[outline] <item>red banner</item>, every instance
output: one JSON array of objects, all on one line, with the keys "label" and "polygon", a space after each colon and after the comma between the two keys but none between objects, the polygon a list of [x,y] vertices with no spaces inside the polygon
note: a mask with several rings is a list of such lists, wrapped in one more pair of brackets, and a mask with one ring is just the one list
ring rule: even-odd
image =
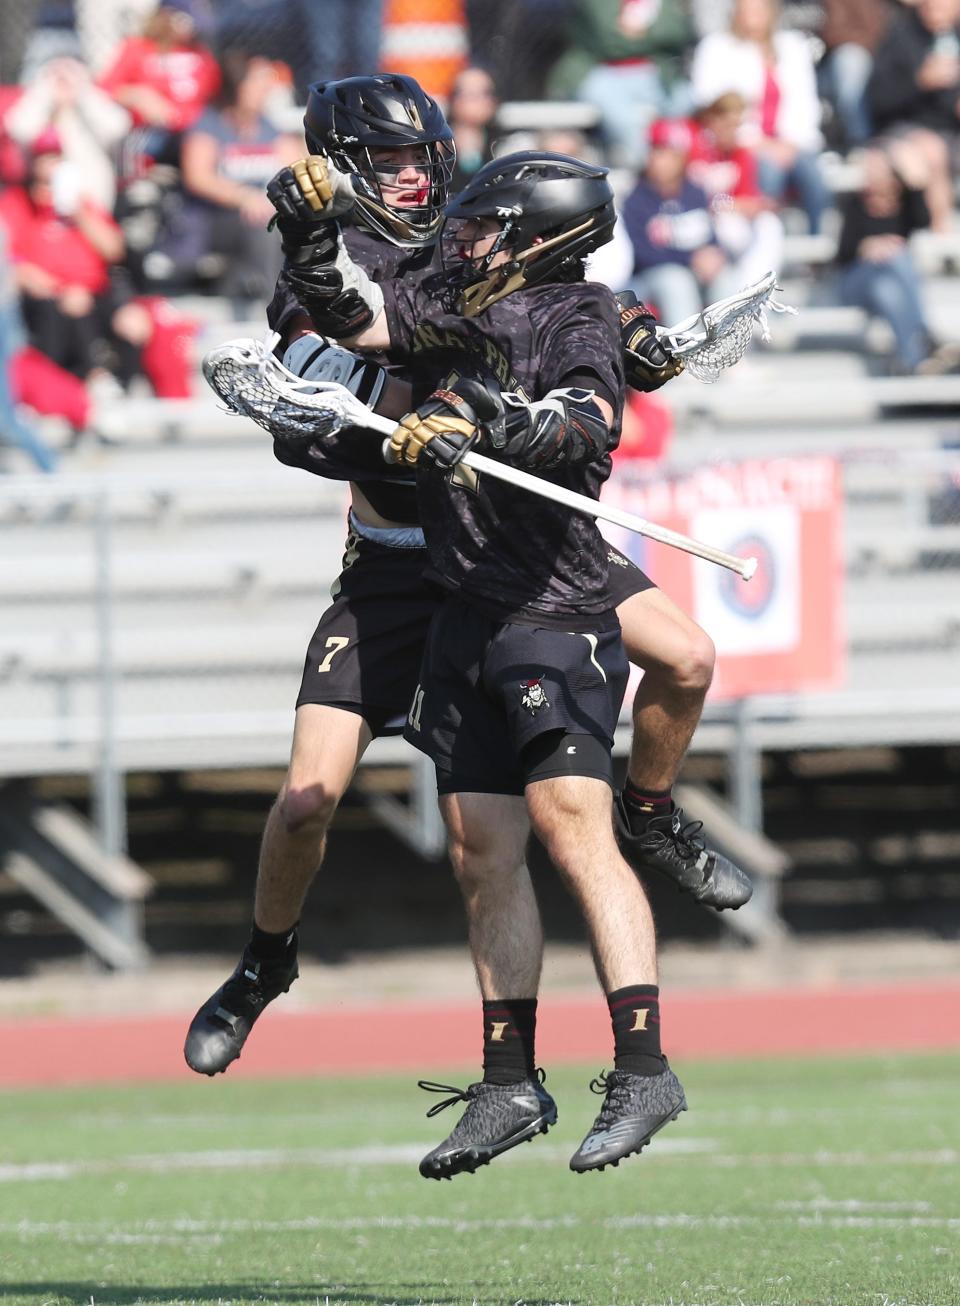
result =
[{"label": "red banner", "polygon": [[842,618],[842,488],[839,464],[830,457],[813,456],[757,460],[711,466],[682,478],[632,485],[624,481],[611,484],[603,499],[732,553],[759,558],[757,574],[748,583],[732,572],[673,549],[619,531],[609,537],[640,564],[661,589],[709,633],[717,646],[717,666],[711,696],[721,698],[837,687],[844,675],[845,641]]}]

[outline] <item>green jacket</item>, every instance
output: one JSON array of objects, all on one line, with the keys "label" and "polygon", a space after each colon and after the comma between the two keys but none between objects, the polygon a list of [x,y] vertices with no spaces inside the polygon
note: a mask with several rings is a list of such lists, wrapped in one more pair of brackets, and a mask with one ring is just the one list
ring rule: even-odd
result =
[{"label": "green jacket", "polygon": [[548,92],[555,98],[571,98],[594,65],[630,58],[649,58],[656,64],[663,80],[668,86],[680,77],[682,56],[695,43],[696,37],[690,20],[679,0],[661,0],[659,12],[645,32],[637,37],[627,37],[617,29],[622,0],[578,0],[570,21],[570,45],[550,74]]}]

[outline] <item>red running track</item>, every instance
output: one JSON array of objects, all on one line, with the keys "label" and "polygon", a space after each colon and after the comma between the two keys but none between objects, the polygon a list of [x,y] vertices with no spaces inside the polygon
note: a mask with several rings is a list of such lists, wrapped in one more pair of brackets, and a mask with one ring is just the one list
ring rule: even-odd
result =
[{"label": "red running track", "polygon": [[[666,1048],[672,1059],[960,1049],[960,981],[902,985],[751,992],[682,992],[664,996],[662,1008]],[[231,1079],[396,1071],[436,1072],[432,1067],[477,1067],[480,1053],[480,1003],[398,1003],[389,1005],[341,1005],[304,1012],[283,1010],[279,1003],[263,1016],[240,1062],[230,1069]],[[0,1021],[0,1087],[179,1080],[192,1077],[181,1056],[188,1019],[189,1015],[132,1018]],[[611,1061],[611,1036],[605,1007],[598,992],[597,998],[547,998],[541,1001],[538,1028],[538,1059],[546,1065],[587,1062],[599,1069]]]}]

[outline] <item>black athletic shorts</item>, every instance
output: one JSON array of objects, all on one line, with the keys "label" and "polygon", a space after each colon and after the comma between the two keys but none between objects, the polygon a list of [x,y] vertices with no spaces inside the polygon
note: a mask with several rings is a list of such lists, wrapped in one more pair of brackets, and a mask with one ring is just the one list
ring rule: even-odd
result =
[{"label": "black athletic shorts", "polygon": [[[436,763],[440,793],[465,792],[523,794],[526,774],[520,758],[523,748],[547,732],[586,735],[602,741],[608,761],[628,675],[628,665],[618,629],[579,634],[518,623],[501,623],[454,599],[448,599],[431,624],[422,666],[404,737]],[[565,774],[588,774],[609,781],[610,775],[593,768],[578,769],[571,764]]]},{"label": "black athletic shorts", "polygon": [[631,560],[612,545],[608,545],[608,587],[612,602],[612,606],[616,607],[633,595],[656,587],[653,581]]},{"label": "black athletic shorts", "polygon": [[334,706],[362,715],[375,735],[400,731],[413,698],[430,621],[444,599],[439,589],[423,580],[428,559],[426,548],[385,546],[351,532],[347,539],[341,573],[332,588],[333,602],[322,615],[308,648],[297,707],[307,703]]}]

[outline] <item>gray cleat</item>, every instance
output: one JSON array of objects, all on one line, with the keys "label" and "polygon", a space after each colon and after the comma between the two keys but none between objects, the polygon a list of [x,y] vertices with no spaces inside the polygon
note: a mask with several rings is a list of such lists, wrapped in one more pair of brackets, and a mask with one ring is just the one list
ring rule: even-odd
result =
[{"label": "gray cleat", "polygon": [[640,1152],[653,1135],[687,1109],[683,1088],[674,1073],[668,1067],[661,1075],[646,1076],[615,1070],[592,1081],[591,1090],[606,1096],[603,1105],[591,1129],[570,1161],[570,1168],[578,1173],[602,1169],[609,1164],[617,1166],[624,1157]]},{"label": "gray cleat", "polygon": [[665,875],[699,902],[719,910],[739,908],[751,899],[753,886],[746,874],[726,857],[706,847],[701,834],[702,822],[683,823],[683,810],[676,807],[668,815],[654,818],[640,834],[633,833],[622,795],[617,794],[614,804],[614,822],[619,842],[626,858],[635,870],[653,870]]},{"label": "gray cleat", "polygon": [[447,1099],[434,1105],[426,1113],[430,1117],[459,1101],[467,1102],[467,1109],[447,1139],[422,1159],[419,1166],[421,1176],[440,1180],[464,1172],[472,1173],[503,1152],[546,1131],[557,1119],[557,1106],[538,1078],[528,1078],[513,1084],[501,1085],[479,1082],[464,1090],[420,1080],[418,1085],[428,1091],[452,1094]]}]

